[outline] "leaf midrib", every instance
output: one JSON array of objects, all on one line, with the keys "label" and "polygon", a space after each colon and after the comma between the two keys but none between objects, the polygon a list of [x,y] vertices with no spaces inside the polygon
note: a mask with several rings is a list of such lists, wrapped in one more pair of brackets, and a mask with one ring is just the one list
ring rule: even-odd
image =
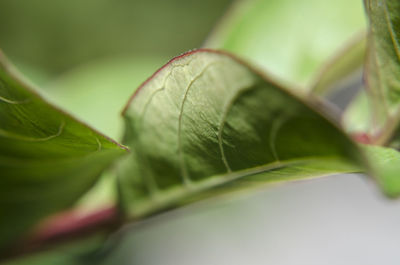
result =
[{"label": "leaf midrib", "polygon": [[[318,161],[332,161],[341,162],[343,160],[336,156],[321,156],[317,157],[311,156],[307,157],[277,161],[276,161],[262,165],[237,171],[229,172],[223,174],[211,176],[203,180],[190,182],[190,185],[177,185],[166,190],[158,190],[149,197],[142,200],[138,200],[131,205],[133,216],[135,218],[143,217],[151,214],[157,211],[168,207],[181,200],[198,194],[202,192],[216,188],[246,177],[259,174],[265,173],[276,169],[308,164]],[[351,170],[343,170],[339,169],[336,171],[327,170],[325,171],[321,170],[320,177],[330,175],[337,173],[352,173],[361,172],[361,170],[355,167]],[[315,179],[315,175],[311,177]],[[301,179],[305,179],[308,177],[304,177]]]}]

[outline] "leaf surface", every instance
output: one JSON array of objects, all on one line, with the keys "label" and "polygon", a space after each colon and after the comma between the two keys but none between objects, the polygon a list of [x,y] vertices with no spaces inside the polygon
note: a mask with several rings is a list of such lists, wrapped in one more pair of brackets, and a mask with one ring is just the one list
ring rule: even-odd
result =
[{"label": "leaf surface", "polygon": [[100,173],[117,157],[125,153],[122,147],[46,102],[18,77],[15,71],[0,52],[0,217],[0,250],[7,244],[11,243],[44,217],[68,207],[93,185]]},{"label": "leaf surface", "polygon": [[213,194],[221,194],[222,188],[233,189],[257,185],[267,182],[313,177],[342,172],[350,172],[359,171],[360,159],[357,146],[312,106],[280,86],[262,76],[239,60],[228,54],[205,49],[189,52],[172,60],[157,72],[138,89],[125,109],[124,116],[126,128],[124,142],[132,151],[121,164],[119,178],[122,203],[130,216],[140,216]]}]

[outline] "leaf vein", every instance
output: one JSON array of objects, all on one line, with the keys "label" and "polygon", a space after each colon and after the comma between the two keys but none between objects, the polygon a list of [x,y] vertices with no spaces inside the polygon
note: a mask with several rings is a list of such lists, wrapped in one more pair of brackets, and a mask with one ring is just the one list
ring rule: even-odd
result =
[{"label": "leaf vein", "polygon": [[154,97],[160,92],[165,90],[166,86],[166,84],[172,75],[173,71],[177,68],[184,67],[188,65],[190,63],[185,63],[187,64],[177,64],[173,66],[173,67],[164,78],[163,83],[160,87],[154,90],[150,96],[150,97],[147,102],[146,102],[142,112],[140,115],[140,119],[141,117],[142,121],[148,109],[152,102]]},{"label": "leaf vein", "polygon": [[222,113],[221,119],[219,123],[218,136],[218,142],[221,155],[221,158],[225,166],[228,173],[232,172],[232,170],[226,157],[223,142],[222,135],[228,115],[231,109],[235,102],[241,94],[242,93],[253,87],[249,86],[242,89],[238,91],[226,105],[225,104],[223,115]]},{"label": "leaf vein", "polygon": [[61,135],[63,131],[65,125],[65,121],[62,121],[59,126],[58,130],[55,134],[51,135],[41,138],[37,138],[24,136],[9,132],[3,129],[0,129],[0,136],[1,136],[12,139],[24,141],[33,142],[42,142],[50,140]]},{"label": "leaf vein", "polygon": [[30,100],[31,99],[20,100],[20,101],[8,99],[2,96],[0,96],[0,101],[11,104],[15,105],[28,103]]},{"label": "leaf vein", "polygon": [[185,91],[181,105],[181,106],[178,118],[178,133],[177,137],[178,141],[178,152],[180,160],[181,173],[182,177],[182,181],[184,186],[188,186],[191,184],[191,180],[184,160],[184,154],[182,148],[182,137],[181,133],[182,129],[182,121],[184,108],[186,100],[187,100],[188,94],[191,88],[196,81],[203,76],[206,71],[212,66],[213,66],[218,63],[220,63],[220,61],[216,61],[206,65],[200,72],[200,73],[191,80],[188,85]]}]

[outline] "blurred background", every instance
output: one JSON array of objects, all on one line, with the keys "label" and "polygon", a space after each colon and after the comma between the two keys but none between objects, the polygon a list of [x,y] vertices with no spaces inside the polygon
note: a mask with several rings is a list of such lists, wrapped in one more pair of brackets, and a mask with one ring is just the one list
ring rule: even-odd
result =
[{"label": "blurred background", "polygon": [[[0,0],[0,47],[16,66],[47,98],[104,133],[118,140],[122,132],[122,122],[119,113],[130,96],[143,81],[171,58],[191,49],[207,46],[228,49],[271,73],[282,82],[308,84],[321,66],[355,34],[366,27],[361,0],[330,1],[326,0],[270,0],[236,1],[234,9],[230,0],[84,0]],[[142,265],[231,264],[398,264],[397,248],[400,236],[400,202],[386,200],[366,177],[358,175],[338,175],[327,178],[272,186],[264,190],[215,201],[206,201],[153,218],[146,222],[126,226],[107,241],[100,254],[85,256],[83,244],[38,254],[33,257],[6,264],[138,264]],[[108,173],[108,182],[102,180],[88,201],[102,203],[113,199],[113,192],[107,189],[112,174]],[[222,23],[217,22],[230,9]],[[359,72],[356,79],[361,80]]]},{"label": "blurred background", "polygon": [[230,4],[230,0],[206,1],[154,0],[73,0],[69,1],[53,0],[0,0],[0,47],[9,58],[49,99],[113,138],[119,138],[121,134],[121,122],[119,114],[129,97],[142,82],[170,59],[190,49],[199,48],[211,29]]}]

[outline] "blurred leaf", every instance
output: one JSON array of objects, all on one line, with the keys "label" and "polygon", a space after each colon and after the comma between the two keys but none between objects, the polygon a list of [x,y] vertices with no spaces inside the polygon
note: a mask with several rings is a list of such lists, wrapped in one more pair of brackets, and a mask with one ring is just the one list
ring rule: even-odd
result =
[{"label": "blurred leaf", "polygon": [[355,97],[346,110],[342,117],[343,126],[347,132],[352,133],[366,133],[370,134],[373,127],[372,112],[371,105],[369,101],[370,100],[367,96],[365,90],[361,90]]},{"label": "blurred leaf", "polygon": [[339,87],[337,83],[345,80],[349,78],[357,72],[361,70],[364,62],[366,49],[366,37],[364,33],[358,35],[343,47],[341,51],[334,55],[334,57],[330,59],[322,69],[319,75],[315,81],[315,83],[312,87],[311,92],[319,95],[332,94]]},{"label": "blurred leaf", "polygon": [[162,56],[146,56],[116,58],[111,58],[94,61],[76,68],[66,73],[47,85],[45,91],[45,95],[53,102],[100,131],[115,139],[121,138],[122,130],[122,118],[120,113],[130,96],[140,84],[144,80],[161,65],[166,61]]},{"label": "blurred leaf", "polygon": [[365,27],[365,21],[361,0],[340,0],[336,1],[326,0],[309,0],[303,1],[281,0],[249,0],[247,1],[237,1],[235,5],[225,17],[206,43],[206,47],[225,49],[252,61],[283,80],[296,85],[311,85],[312,79],[324,62],[350,38]]},{"label": "blurred leaf", "polygon": [[224,53],[207,50],[197,50],[175,58],[157,72],[137,90],[124,112],[126,129],[124,143],[133,149],[131,153],[121,164],[119,180],[122,202],[131,217],[150,213],[195,199],[208,193],[219,194],[223,191],[216,188],[223,186],[231,189],[235,181],[253,181],[261,182],[289,180],[307,177],[313,177],[341,172],[358,172],[359,156],[358,148],[341,131],[309,105],[283,88],[264,78],[236,59]]},{"label": "blurred leaf", "polygon": [[93,187],[82,196],[80,198],[75,204],[73,208],[74,213],[81,214],[83,216],[87,213],[92,213],[97,212],[107,207],[111,207],[116,204],[117,200],[116,182],[117,176],[113,169],[107,170],[102,173],[98,180]]},{"label": "blurred leaf", "polygon": [[22,82],[0,52],[0,170],[1,174],[0,183],[0,249],[18,238],[23,233],[42,218],[69,206],[91,187],[101,172],[117,157],[124,153],[123,149],[114,142],[47,103],[28,86]]},{"label": "blurred leaf", "polygon": [[[365,75],[368,95],[371,101],[373,112],[374,125],[376,125],[375,129],[381,128],[386,122],[394,117],[399,110],[400,96],[400,44],[399,40],[400,34],[400,2],[397,0],[365,0],[365,4],[369,20],[369,27],[367,63],[365,70]],[[388,125],[384,130],[380,142],[386,142],[398,125],[394,123],[390,120]]]},{"label": "blurred leaf", "polygon": [[363,146],[372,167],[372,171],[377,180],[385,194],[390,197],[398,197],[400,194],[400,154],[397,150],[390,148],[379,146],[374,146],[371,145],[367,146]]},{"label": "blurred leaf", "polygon": [[37,69],[42,69],[51,76],[55,76],[77,65],[99,58],[115,56],[151,54],[163,54],[169,58],[183,51],[194,48],[199,46],[217,19],[231,0],[188,0],[184,1],[178,0],[119,0],[115,1],[105,0],[71,0],[65,1],[43,0],[0,0],[0,41],[2,49],[20,67],[20,63],[28,64]]}]

